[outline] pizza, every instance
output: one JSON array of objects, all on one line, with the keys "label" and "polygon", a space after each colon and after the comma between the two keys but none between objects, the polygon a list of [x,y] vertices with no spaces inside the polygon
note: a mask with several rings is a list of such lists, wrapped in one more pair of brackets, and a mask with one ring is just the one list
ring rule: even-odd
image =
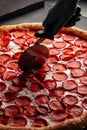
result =
[{"label": "pizza", "polygon": [[42,30],[43,28],[41,23],[21,23],[23,24],[1,26],[0,29],[0,129],[3,130],[64,130],[62,129],[69,130],[74,130],[72,129],[79,130],[85,128],[87,125],[87,31],[74,27],[63,28],[55,35],[54,40],[45,39],[41,44],[48,47],[49,51],[49,57],[44,65],[33,74],[24,72],[20,69],[18,65],[18,61],[23,51],[28,48],[32,46],[38,40],[34,35],[38,30]]}]

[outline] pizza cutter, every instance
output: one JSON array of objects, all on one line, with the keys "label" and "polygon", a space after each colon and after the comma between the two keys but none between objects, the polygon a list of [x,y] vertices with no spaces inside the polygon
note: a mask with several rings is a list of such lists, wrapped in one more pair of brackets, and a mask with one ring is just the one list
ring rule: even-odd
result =
[{"label": "pizza cutter", "polygon": [[49,55],[49,51],[47,47],[41,44],[42,42],[45,38],[41,38],[39,39],[38,39],[36,43],[32,46],[26,49],[22,54],[19,59],[18,64],[21,70],[26,71],[24,72],[29,71],[36,70],[42,67],[42,66],[46,61],[47,60]]}]

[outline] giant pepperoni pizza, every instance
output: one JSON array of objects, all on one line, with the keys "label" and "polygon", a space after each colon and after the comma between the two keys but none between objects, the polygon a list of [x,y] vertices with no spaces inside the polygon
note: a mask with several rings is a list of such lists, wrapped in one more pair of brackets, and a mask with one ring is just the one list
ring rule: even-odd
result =
[{"label": "giant pepperoni pizza", "polygon": [[0,29],[0,130],[64,130],[62,129],[69,130],[79,130],[84,128],[87,124],[87,31],[85,31],[75,27],[66,28],[62,28],[60,32],[55,36],[54,40],[46,39],[41,43],[48,47],[49,51],[49,57],[46,63],[33,75],[28,73],[23,72],[18,66],[18,60],[23,51],[34,44],[38,39],[33,35],[37,31],[43,29],[42,24],[40,23],[26,23],[24,24],[5,26],[1,26]]}]

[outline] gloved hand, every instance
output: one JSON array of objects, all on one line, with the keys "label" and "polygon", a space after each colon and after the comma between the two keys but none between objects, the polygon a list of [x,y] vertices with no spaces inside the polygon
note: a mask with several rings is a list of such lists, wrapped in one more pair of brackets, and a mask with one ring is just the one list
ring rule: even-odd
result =
[{"label": "gloved hand", "polygon": [[43,23],[43,25],[45,29],[37,32],[35,35],[37,37],[42,38],[46,38],[53,39],[55,34],[59,33],[58,32],[61,28],[62,27],[67,26],[71,26],[75,24],[75,22],[79,20],[79,19],[81,8],[78,6],[77,5],[79,1],[80,0],[58,0],[58,1],[54,7],[50,10],[46,18]]}]

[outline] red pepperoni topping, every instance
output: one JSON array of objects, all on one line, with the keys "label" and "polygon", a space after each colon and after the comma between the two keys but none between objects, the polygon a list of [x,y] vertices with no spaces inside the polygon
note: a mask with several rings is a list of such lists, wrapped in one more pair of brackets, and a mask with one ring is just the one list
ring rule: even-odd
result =
[{"label": "red pepperoni topping", "polygon": [[22,46],[26,41],[26,39],[22,38],[17,38],[19,39],[14,39],[14,42],[19,45]]},{"label": "red pepperoni topping", "polygon": [[0,81],[0,92],[6,89],[6,84],[4,82]]},{"label": "red pepperoni topping", "polygon": [[39,113],[39,114],[43,115],[47,115],[48,111],[48,108],[45,106],[39,106],[37,109]]},{"label": "red pepperoni topping", "polygon": [[12,101],[16,98],[16,94],[13,92],[9,92],[9,91],[5,93],[4,92],[4,96],[3,94],[1,101],[2,99],[2,101],[7,103]]},{"label": "red pepperoni topping", "polygon": [[54,111],[63,111],[63,107],[60,101],[54,100],[52,100],[49,104],[50,109]]},{"label": "red pepperoni topping", "polygon": [[38,113],[36,107],[32,105],[33,106],[27,106],[24,110],[24,114],[28,117],[32,117],[37,115]]},{"label": "red pepperoni topping", "polygon": [[74,59],[74,54],[68,54],[70,55],[64,54],[62,54],[59,56],[60,60],[64,61],[68,61],[69,60]]},{"label": "red pepperoni topping", "polygon": [[51,70],[51,68],[48,64],[44,64],[41,68],[40,70],[39,68],[39,72],[47,72]]},{"label": "red pepperoni topping", "polygon": [[45,88],[49,90],[50,91],[56,88],[56,81],[54,80],[48,80],[50,79],[46,80],[45,79],[44,84]]},{"label": "red pepperoni topping", "polygon": [[8,63],[7,64],[6,66],[10,69],[17,71],[18,69],[18,62],[16,61],[12,61]]},{"label": "red pepperoni topping", "polygon": [[53,70],[60,71],[65,71],[67,69],[65,65],[60,63],[56,63],[58,64],[54,64],[52,68]]},{"label": "red pepperoni topping", "polygon": [[66,73],[62,72],[55,72],[57,73],[53,73],[52,77],[54,77],[52,78],[59,82],[61,82],[67,79],[68,77]]},{"label": "red pepperoni topping", "polygon": [[76,89],[78,85],[77,84],[74,80],[68,80],[64,82],[63,83],[62,85],[64,89],[70,91]]},{"label": "red pepperoni topping", "polygon": [[3,76],[3,79],[6,80],[11,80],[15,78],[16,78],[17,74],[15,72],[11,71],[6,71]]},{"label": "red pepperoni topping", "polygon": [[25,86],[26,80],[23,75],[20,75],[18,76],[12,80],[12,83],[18,86]]},{"label": "red pepperoni topping", "polygon": [[9,90],[15,93],[18,92],[19,92],[24,88],[22,86],[12,85],[10,87],[9,85]]},{"label": "red pepperoni topping", "polygon": [[20,56],[22,53],[23,52],[18,52],[14,53],[15,54],[11,57],[13,58],[11,59],[18,60]]},{"label": "red pepperoni topping", "polygon": [[62,111],[63,112],[58,111],[54,111],[52,114],[52,120],[55,121],[63,121],[68,118],[68,114]]},{"label": "red pepperoni topping", "polygon": [[79,58],[83,58],[87,57],[87,51],[85,50],[78,50],[75,52],[75,56]]},{"label": "red pepperoni topping", "polygon": [[41,90],[42,88],[42,86],[38,83],[36,82],[32,82],[34,83],[30,83],[32,84],[28,86],[28,89],[33,92],[37,92]]},{"label": "red pepperoni topping", "polygon": [[64,41],[69,42],[75,40],[75,36],[70,35],[66,34],[65,33],[63,37],[62,35],[62,37]]},{"label": "red pepperoni topping", "polygon": [[3,115],[0,115],[0,124],[7,125],[8,123],[9,118]]},{"label": "red pepperoni topping", "polygon": [[49,54],[52,55],[57,55],[61,52],[56,48],[49,48]]},{"label": "red pepperoni topping", "polygon": [[61,33],[57,33],[54,37],[57,38],[59,38],[63,35]]},{"label": "red pepperoni topping", "polygon": [[86,48],[87,48],[87,41],[84,40],[82,43],[82,46]]},{"label": "red pepperoni topping", "polygon": [[66,95],[65,98],[64,96],[62,100],[65,105],[71,105],[69,106],[75,105],[78,101],[77,97],[72,95]]},{"label": "red pepperoni topping", "polygon": [[84,76],[80,78],[80,82],[83,84],[87,85],[87,76]]},{"label": "red pepperoni topping", "polygon": [[53,90],[50,92],[50,96],[55,97],[53,98],[58,98],[58,99],[62,97],[63,96],[65,91],[64,92],[64,88],[63,90],[60,86],[59,88],[57,88]]},{"label": "red pepperoni topping", "polygon": [[12,105],[5,107],[5,116],[12,117],[16,117],[20,112],[20,108],[15,105]]},{"label": "red pepperoni topping", "polygon": [[72,117],[76,117],[80,116],[83,112],[83,110],[80,106],[76,105],[75,106],[69,107],[67,110]]},{"label": "red pepperoni topping", "polygon": [[11,58],[9,54],[0,54],[0,61],[1,63],[5,63],[10,60],[11,60]]},{"label": "red pepperoni topping", "polygon": [[6,67],[2,64],[0,64],[0,73],[1,75],[6,71]]},{"label": "red pepperoni topping", "polygon": [[58,48],[59,49],[63,48],[67,45],[66,44],[65,42],[54,41],[53,43],[54,47]]},{"label": "red pepperoni topping", "polygon": [[64,49],[63,49],[62,53],[66,55],[72,54],[73,52],[73,48],[72,47],[68,47]]},{"label": "red pepperoni topping", "polygon": [[11,118],[10,117],[9,124],[9,125],[15,127],[19,127],[26,126],[27,122],[26,118],[19,116]]},{"label": "red pepperoni topping", "polygon": [[49,39],[46,39],[41,43],[46,44],[52,44],[53,42],[53,41]]},{"label": "red pepperoni topping", "polygon": [[83,98],[82,105],[84,108],[85,109],[87,110],[87,98],[85,98],[84,100]]},{"label": "red pepperoni topping", "polygon": [[78,61],[77,61],[73,60],[75,61],[69,61],[66,66],[71,69],[74,68],[80,68],[81,67],[81,63]]},{"label": "red pepperoni topping", "polygon": [[49,125],[48,124],[48,123],[45,119],[41,118],[35,118],[33,122],[32,126],[37,127],[41,127]]},{"label": "red pepperoni topping", "polygon": [[16,38],[20,38],[24,36],[25,34],[25,32],[23,31],[15,30],[17,31],[13,32],[13,36]]},{"label": "red pepperoni topping", "polygon": [[83,64],[87,66],[87,58],[86,58],[84,59],[83,60]]},{"label": "red pepperoni topping", "polygon": [[74,78],[78,78],[84,75],[85,73],[85,71],[83,69],[79,68],[75,69],[73,69],[71,70],[71,74]]},{"label": "red pepperoni topping", "polygon": [[15,101],[16,105],[21,106],[19,107],[26,106],[30,105],[31,101],[30,97],[26,96],[20,96],[16,98]]},{"label": "red pepperoni topping", "polygon": [[44,94],[39,94],[41,95],[36,96],[35,101],[38,105],[43,105],[48,103],[49,101],[49,97],[48,96]]},{"label": "red pepperoni topping", "polygon": [[81,85],[77,87],[77,92],[82,95],[87,95],[87,86],[85,85]]},{"label": "red pepperoni topping", "polygon": [[50,56],[47,61],[48,64],[53,64],[58,62],[59,60],[57,56],[55,54],[54,56]]},{"label": "red pepperoni topping", "polygon": [[79,39],[75,40],[74,44],[79,47],[82,47],[82,43],[85,41],[82,39]]}]

